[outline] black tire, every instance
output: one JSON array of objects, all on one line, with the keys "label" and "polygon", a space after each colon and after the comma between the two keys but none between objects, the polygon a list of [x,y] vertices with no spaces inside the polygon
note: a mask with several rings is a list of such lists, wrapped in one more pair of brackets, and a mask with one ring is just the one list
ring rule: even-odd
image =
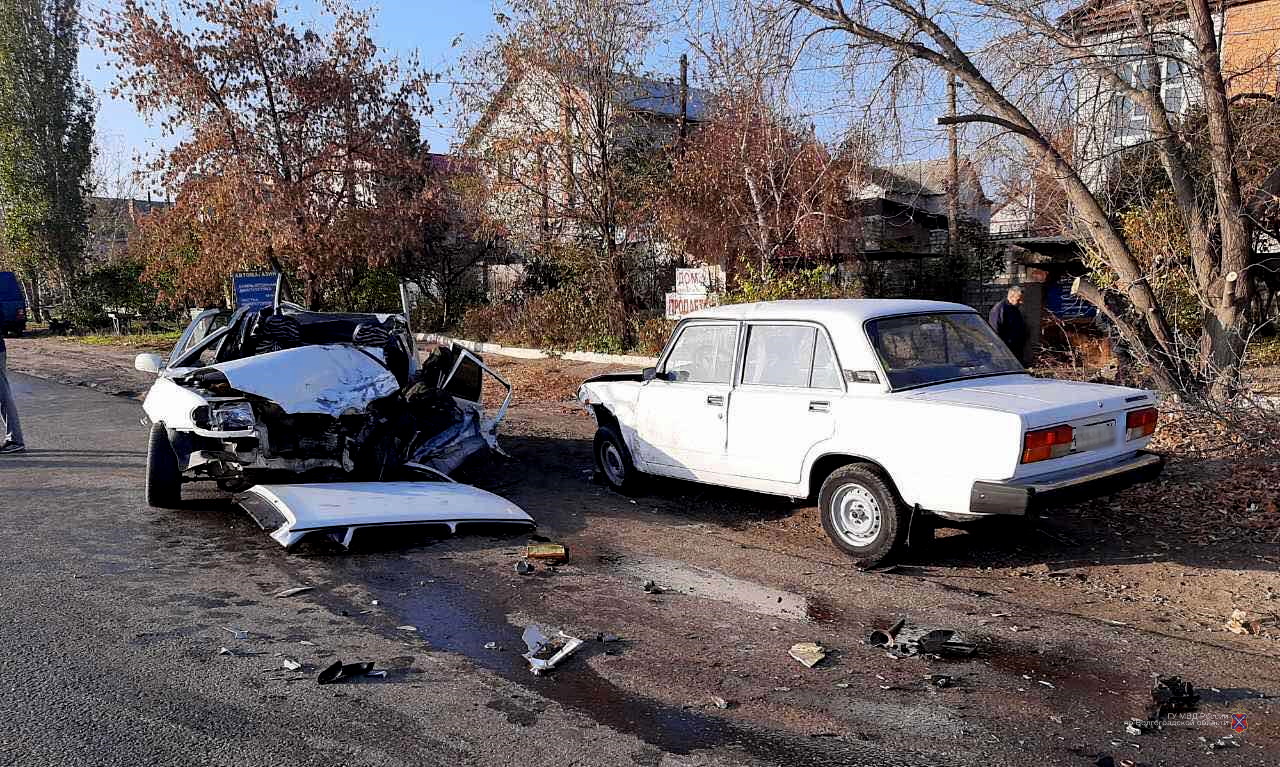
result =
[{"label": "black tire", "polygon": [[631,494],[637,491],[641,483],[641,474],[636,468],[625,442],[615,427],[611,425],[601,425],[595,434],[593,451],[596,467],[600,474],[613,489],[624,494]]},{"label": "black tire", "polygon": [[824,529],[834,544],[864,568],[881,565],[898,555],[905,547],[911,512],[899,499],[886,480],[876,470],[864,465],[854,464],[837,469],[823,482],[819,494],[819,508]]},{"label": "black tire", "polygon": [[146,500],[150,506],[158,508],[177,508],[181,502],[181,474],[176,456],[166,430],[162,424],[152,424],[149,438],[146,477]]}]

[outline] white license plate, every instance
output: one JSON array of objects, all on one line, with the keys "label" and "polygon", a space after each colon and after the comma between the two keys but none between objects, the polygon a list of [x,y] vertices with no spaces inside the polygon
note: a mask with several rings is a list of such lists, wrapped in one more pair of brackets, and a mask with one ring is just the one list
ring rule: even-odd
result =
[{"label": "white license plate", "polygon": [[1083,452],[1112,444],[1115,440],[1116,420],[1110,420],[1105,422],[1091,424],[1076,428],[1074,432],[1074,438],[1072,446],[1072,452]]}]

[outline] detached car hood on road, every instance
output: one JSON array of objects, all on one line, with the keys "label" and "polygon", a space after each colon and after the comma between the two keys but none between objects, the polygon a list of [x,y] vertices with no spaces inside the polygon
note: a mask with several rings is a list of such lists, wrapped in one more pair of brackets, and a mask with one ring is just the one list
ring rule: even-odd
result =
[{"label": "detached car hood on road", "polygon": [[337,417],[350,410],[363,410],[372,402],[395,393],[400,387],[396,377],[371,353],[350,345],[305,345],[213,365],[206,368],[220,371],[233,389],[273,401],[289,414],[316,413]]},{"label": "detached car hood on road", "polygon": [[533,525],[532,517],[505,498],[472,486],[450,482],[350,482],[334,483],[281,485],[257,485],[237,497],[237,501],[274,540],[286,547],[294,545],[309,533],[327,532],[344,547],[349,546],[356,531],[368,527],[441,524],[456,532],[458,525],[468,523]]}]

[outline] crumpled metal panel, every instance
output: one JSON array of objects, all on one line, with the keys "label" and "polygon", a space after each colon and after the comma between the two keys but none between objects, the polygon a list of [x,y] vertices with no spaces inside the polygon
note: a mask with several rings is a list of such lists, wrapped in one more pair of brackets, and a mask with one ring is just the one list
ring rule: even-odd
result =
[{"label": "crumpled metal panel", "polygon": [[210,367],[222,372],[233,389],[273,401],[289,414],[316,413],[337,417],[350,410],[363,411],[372,402],[395,393],[400,387],[394,375],[376,359],[352,346],[335,344],[302,346],[217,364]]}]

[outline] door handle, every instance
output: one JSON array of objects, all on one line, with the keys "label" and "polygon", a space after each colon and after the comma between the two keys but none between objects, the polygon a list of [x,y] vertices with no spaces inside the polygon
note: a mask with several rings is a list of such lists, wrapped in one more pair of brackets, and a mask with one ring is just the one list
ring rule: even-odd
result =
[{"label": "door handle", "polygon": [[723,395],[708,395],[706,398],[706,404],[714,406],[723,406],[725,402],[725,399]]},{"label": "door handle", "polygon": [[808,408],[810,412],[820,412],[824,413],[830,411],[830,405],[829,401],[810,401]]}]

